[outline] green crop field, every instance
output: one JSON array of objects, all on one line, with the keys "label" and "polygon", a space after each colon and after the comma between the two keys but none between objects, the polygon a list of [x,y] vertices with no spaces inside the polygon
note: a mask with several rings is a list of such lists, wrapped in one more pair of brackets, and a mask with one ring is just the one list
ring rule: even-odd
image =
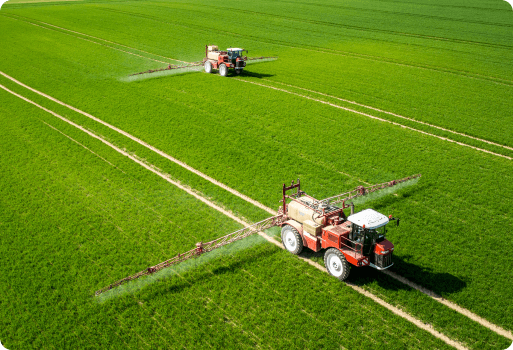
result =
[{"label": "green crop field", "polygon": [[[0,8],[0,340],[7,349],[210,349],[268,348],[349,349],[507,349],[513,340],[513,245],[510,232],[513,226],[513,9],[503,0],[411,0],[204,1],[10,0]],[[302,253],[301,260],[256,235],[96,296],[95,290],[193,248],[196,242],[209,241],[243,227],[208,203],[212,203],[249,223],[263,220],[270,214],[192,171],[198,171],[272,209],[278,208],[282,185],[300,177],[303,191],[320,199],[364,186],[422,173],[421,179],[414,185],[357,206],[357,211],[368,207],[401,218],[401,226],[389,228],[388,239],[395,244],[393,273],[430,291],[426,294],[372,268],[353,268],[346,285],[306,262],[323,264],[322,254]],[[129,77],[135,73],[202,60],[206,44],[247,49],[250,57],[271,56],[276,60],[248,64],[242,75],[175,71]],[[279,241],[279,229],[265,231]],[[191,167],[179,166],[171,157]]]}]

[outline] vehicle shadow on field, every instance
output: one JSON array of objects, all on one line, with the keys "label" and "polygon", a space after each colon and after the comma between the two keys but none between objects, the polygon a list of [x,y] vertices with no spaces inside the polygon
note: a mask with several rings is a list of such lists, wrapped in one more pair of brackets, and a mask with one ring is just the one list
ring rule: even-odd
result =
[{"label": "vehicle shadow on field", "polygon": [[[244,70],[241,75],[241,77],[252,77],[260,79],[265,78],[269,78],[274,76],[274,74],[270,74],[258,73],[253,72]],[[232,76],[237,76],[237,74],[233,73]]]},{"label": "vehicle shadow on field", "polygon": [[[393,256],[394,266],[390,268],[390,272],[394,273],[409,280],[423,288],[435,293],[439,296],[455,293],[467,287],[467,282],[449,273],[443,272],[434,272],[432,269],[418,266],[407,261],[413,256]],[[371,267],[366,267],[362,268],[352,268],[348,281],[356,285],[361,286],[377,282],[380,287],[390,290],[411,290],[412,288],[405,284]]]},{"label": "vehicle shadow on field", "polygon": [[[404,257],[393,256],[394,266],[390,268],[390,272],[394,273],[409,280],[423,288],[435,293],[438,296],[455,293],[467,287],[467,283],[461,279],[448,273],[442,273],[434,272],[429,268],[420,267],[407,261],[413,256],[402,256]],[[371,267],[351,267],[350,273],[347,282],[360,287],[376,283],[382,288],[395,291],[404,290],[411,290],[412,288],[405,284],[386,274]],[[324,267],[324,261],[323,261],[325,250],[322,250],[316,253],[305,249],[300,256],[318,263]]]}]

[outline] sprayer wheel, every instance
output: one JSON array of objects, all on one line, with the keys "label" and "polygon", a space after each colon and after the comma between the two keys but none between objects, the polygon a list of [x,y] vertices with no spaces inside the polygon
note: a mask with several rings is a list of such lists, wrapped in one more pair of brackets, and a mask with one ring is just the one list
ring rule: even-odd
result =
[{"label": "sprayer wheel", "polygon": [[226,65],[227,64],[221,63],[219,66],[219,74],[224,77],[226,77],[228,74],[228,69]]},{"label": "sprayer wheel", "polygon": [[282,236],[282,242],[286,250],[293,254],[297,255],[300,254],[303,248],[303,241],[301,236],[297,230],[293,227],[289,225],[285,225],[282,229],[281,238]]},{"label": "sprayer wheel", "polygon": [[212,71],[212,64],[211,62],[207,60],[204,64],[204,68],[206,73],[211,73]]},{"label": "sprayer wheel", "polygon": [[334,248],[329,248],[326,252],[324,258],[325,265],[327,270],[329,274],[337,278],[341,281],[344,281],[349,275],[350,266],[345,257],[338,249]]}]

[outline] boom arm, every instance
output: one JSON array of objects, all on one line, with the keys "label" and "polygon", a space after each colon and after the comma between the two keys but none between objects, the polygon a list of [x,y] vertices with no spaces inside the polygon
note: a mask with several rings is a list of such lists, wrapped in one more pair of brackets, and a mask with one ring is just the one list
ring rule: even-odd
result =
[{"label": "boom arm", "polygon": [[[204,243],[200,242],[196,244],[196,247],[184,253],[179,254],[172,258],[130,276],[126,277],[103,288],[95,292],[96,297],[97,296],[111,289],[143,276],[149,275],[165,268],[199,256],[218,248],[242,239],[251,235],[275,226],[280,226],[288,219],[286,215],[286,197],[294,200],[298,197],[306,194],[300,190],[300,182],[298,178],[297,184],[292,183],[290,186],[283,185],[283,207],[281,207],[276,215],[209,242]],[[367,188],[360,186],[351,191],[327,198],[319,202],[331,203],[333,204],[343,202],[342,209],[349,207],[345,205],[345,201],[374,192],[378,190],[393,186],[406,181],[420,177],[422,175],[418,174],[409,177],[380,184],[377,184]],[[297,188],[297,193],[290,196],[286,195],[286,191],[290,190]]]},{"label": "boom arm", "polygon": [[113,288],[119,286],[137,278],[154,273],[165,268],[199,256],[204,253],[209,252],[213,250],[242,239],[255,233],[257,233],[269,228],[280,225],[283,221],[284,216],[280,213],[278,215],[265,219],[250,226],[246,227],[222,237],[206,243],[200,242],[196,244],[196,248],[190,250],[184,253],[179,254],[172,258],[130,276],[126,277],[99,290],[94,294],[97,296]]},{"label": "boom arm", "polygon": [[354,189],[354,190],[347,192],[331,197],[325,199],[319,202],[331,203],[332,204],[343,203],[342,207],[345,208],[350,207],[345,205],[345,201],[353,199],[385,188],[392,187],[398,184],[417,178],[421,177],[421,174],[417,174],[412,176],[406,177],[401,179],[374,185],[369,187],[359,186]]}]

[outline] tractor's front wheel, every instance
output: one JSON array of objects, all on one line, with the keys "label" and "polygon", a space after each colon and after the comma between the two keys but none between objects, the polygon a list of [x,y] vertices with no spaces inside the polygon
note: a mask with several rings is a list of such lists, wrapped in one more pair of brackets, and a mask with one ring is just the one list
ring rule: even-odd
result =
[{"label": "tractor's front wheel", "polygon": [[285,225],[282,229],[281,235],[283,244],[286,250],[287,250],[291,253],[296,255],[300,254],[303,248],[303,241],[301,236],[296,229],[289,225]]},{"label": "tractor's front wheel", "polygon": [[212,71],[212,64],[211,62],[207,60],[204,64],[204,68],[206,73],[211,73]]},{"label": "tractor's front wheel", "polygon": [[243,69],[235,69],[235,73],[238,75],[240,75],[241,74]]},{"label": "tractor's front wheel", "polygon": [[329,274],[337,278],[341,281],[343,281],[348,278],[350,266],[345,257],[338,249],[334,248],[329,248],[326,252],[324,258],[325,265]]},{"label": "tractor's front wheel", "polygon": [[221,63],[219,66],[219,74],[224,77],[226,77],[228,74],[228,69],[226,65],[227,64]]}]

